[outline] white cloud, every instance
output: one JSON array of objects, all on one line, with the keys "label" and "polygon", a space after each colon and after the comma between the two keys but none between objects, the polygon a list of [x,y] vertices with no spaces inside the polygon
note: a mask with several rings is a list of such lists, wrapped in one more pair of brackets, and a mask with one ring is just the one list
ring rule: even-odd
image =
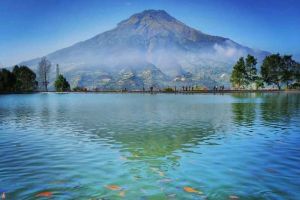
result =
[{"label": "white cloud", "polygon": [[226,46],[222,46],[218,44],[214,44],[213,48],[214,48],[216,56],[221,58],[226,59],[226,58],[231,60],[235,60],[242,56],[244,56],[248,53],[246,51],[237,47],[236,46],[229,43],[228,42]]}]

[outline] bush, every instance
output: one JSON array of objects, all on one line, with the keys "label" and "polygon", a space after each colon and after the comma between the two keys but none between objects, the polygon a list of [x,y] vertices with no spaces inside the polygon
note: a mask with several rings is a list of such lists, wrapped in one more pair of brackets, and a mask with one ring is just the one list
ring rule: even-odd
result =
[{"label": "bush", "polygon": [[300,89],[300,82],[297,82],[295,83],[291,85],[290,84],[290,89]]},{"label": "bush", "polygon": [[88,91],[87,88],[76,86],[78,87],[73,88],[73,91],[76,92],[87,92]]},{"label": "bush", "polygon": [[174,92],[174,89],[169,87],[167,88],[166,89],[165,87],[164,92]]},{"label": "bush", "polygon": [[70,86],[66,79],[62,76],[64,75],[60,75],[57,77],[57,81],[56,79],[54,86],[55,84],[55,88],[57,92],[61,92],[70,91]]}]

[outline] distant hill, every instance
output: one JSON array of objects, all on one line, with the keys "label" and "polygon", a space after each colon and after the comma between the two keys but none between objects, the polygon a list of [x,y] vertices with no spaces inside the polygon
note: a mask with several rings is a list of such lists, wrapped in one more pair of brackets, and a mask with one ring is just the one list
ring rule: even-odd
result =
[{"label": "distant hill", "polygon": [[[252,54],[261,60],[268,52],[252,49],[241,45],[227,38],[209,35],[188,26],[169,15],[166,11],[160,10],[146,10],[133,15],[129,18],[119,23],[116,28],[111,30],[97,35],[90,39],[46,55],[49,60],[54,64],[58,63],[72,86],[82,86],[90,88],[109,89],[140,89],[143,87],[147,88],[151,86],[158,87],[190,85],[202,85],[210,87],[216,84],[229,84],[229,75],[233,63],[241,56]],[[40,58],[36,58],[22,63],[35,68]]]}]

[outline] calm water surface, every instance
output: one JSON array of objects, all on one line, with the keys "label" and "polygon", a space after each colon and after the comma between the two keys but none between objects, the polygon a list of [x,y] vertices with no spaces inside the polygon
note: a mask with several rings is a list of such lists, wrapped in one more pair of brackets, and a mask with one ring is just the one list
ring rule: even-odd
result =
[{"label": "calm water surface", "polygon": [[[146,199],[237,199],[299,199],[300,187],[300,94],[283,93],[277,94],[217,95],[113,94],[52,94],[6,95],[0,96],[0,192],[6,192],[6,199]],[[38,193],[45,192],[53,192],[51,197],[37,197]],[[183,190],[188,186],[199,192],[191,193]]]}]

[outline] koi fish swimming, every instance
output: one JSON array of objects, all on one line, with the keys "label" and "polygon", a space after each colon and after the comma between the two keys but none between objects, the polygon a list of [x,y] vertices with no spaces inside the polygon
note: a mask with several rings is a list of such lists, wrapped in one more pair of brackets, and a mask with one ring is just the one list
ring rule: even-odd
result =
[{"label": "koi fish swimming", "polygon": [[43,192],[39,193],[35,196],[38,197],[51,197],[52,196],[52,192],[48,191]]},{"label": "koi fish swimming", "polygon": [[[54,200],[58,199],[91,200],[101,199],[112,200],[142,200],[161,199],[170,200],[181,199],[216,200],[273,199],[280,200],[299,199],[300,190],[299,186],[300,174],[294,173],[299,171],[300,161],[299,157],[300,131],[300,91],[269,91],[252,93],[236,92],[232,94],[205,94],[201,95],[161,94],[154,95],[146,94],[74,93],[66,95],[60,95],[51,92],[47,94],[15,94],[0,95],[0,200]],[[153,66],[141,64],[143,68],[152,70]],[[102,76],[100,72],[94,76]]]},{"label": "koi fish swimming", "polygon": [[182,188],[184,189],[184,191],[191,193],[203,194],[204,193],[191,187],[185,186],[187,187]]},{"label": "koi fish swimming", "polygon": [[122,188],[120,186],[116,185],[109,185],[105,186],[107,189],[112,190],[121,190]]}]

